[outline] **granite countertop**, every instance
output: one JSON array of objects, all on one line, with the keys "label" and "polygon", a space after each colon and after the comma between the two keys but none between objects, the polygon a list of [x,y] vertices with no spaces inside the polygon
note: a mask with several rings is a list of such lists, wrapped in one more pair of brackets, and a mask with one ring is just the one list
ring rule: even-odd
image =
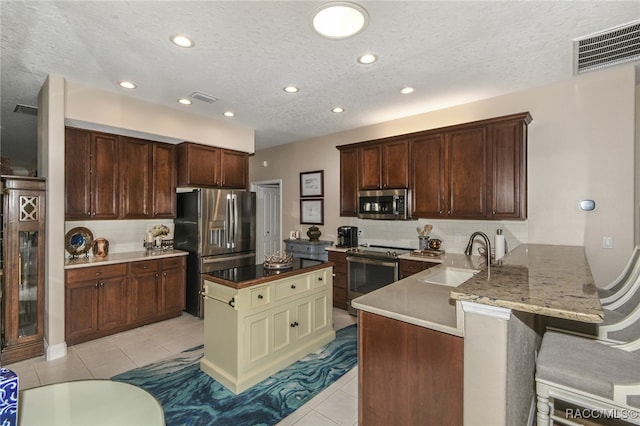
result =
[{"label": "granite countertop", "polygon": [[292,267],[285,269],[277,269],[273,270],[264,268],[263,264],[238,267],[212,272],[205,274],[205,278],[219,284],[238,289],[252,286],[279,279],[297,275],[315,270],[333,266],[332,262],[313,259],[299,258],[294,258]]},{"label": "granite countertop", "polygon": [[450,292],[454,300],[467,301],[537,314],[591,323],[602,323],[604,315],[583,247],[575,246],[564,246],[528,244],[519,246],[502,259],[502,264],[492,265],[489,271],[483,270]]},{"label": "granite countertop", "polygon": [[423,282],[425,278],[440,271],[446,267],[476,270],[483,268],[485,260],[478,255],[468,256],[461,254],[447,254],[434,258],[428,258],[406,255],[398,256],[402,259],[420,260],[443,264],[415,274],[352,300],[352,306],[357,309],[457,336],[464,336],[462,309],[458,307],[455,301],[450,298],[451,287]]},{"label": "granite countertop", "polygon": [[184,256],[189,255],[187,251],[172,249],[167,249],[165,250],[152,250],[148,251],[144,250],[134,252],[112,253],[103,258],[96,258],[95,256],[81,257],[73,259],[65,259],[64,269],[69,269],[114,264],[156,259],[179,256]]}]

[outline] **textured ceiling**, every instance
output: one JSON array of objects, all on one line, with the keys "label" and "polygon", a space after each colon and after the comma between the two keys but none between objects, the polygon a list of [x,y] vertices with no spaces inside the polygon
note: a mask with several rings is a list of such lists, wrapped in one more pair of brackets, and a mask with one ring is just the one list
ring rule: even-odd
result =
[{"label": "textured ceiling", "polygon": [[[1,100],[2,154],[18,158],[35,151],[35,142],[22,136],[24,127],[34,128],[35,118],[12,112],[16,104],[37,105],[37,94],[48,73],[62,74],[67,79],[220,120],[226,120],[256,130],[256,150],[533,87],[572,78],[572,39],[640,19],[640,1],[360,1],[371,17],[365,32],[342,41],[322,39],[310,28],[310,13],[324,1],[4,1],[0,2],[1,26]],[[175,101],[197,89],[220,98],[213,105],[197,101],[185,108]],[[169,42],[170,34],[183,32],[195,39],[196,47],[182,50]],[[359,65],[355,58],[368,51],[377,54],[380,61],[371,65]],[[138,83],[138,89],[126,92],[115,84],[124,78]],[[286,94],[281,88],[291,84],[301,87],[298,94]],[[416,87],[412,95],[399,95],[402,86]],[[231,120],[221,116],[227,109],[237,113]],[[333,106],[344,107],[344,114],[330,113]]]}]

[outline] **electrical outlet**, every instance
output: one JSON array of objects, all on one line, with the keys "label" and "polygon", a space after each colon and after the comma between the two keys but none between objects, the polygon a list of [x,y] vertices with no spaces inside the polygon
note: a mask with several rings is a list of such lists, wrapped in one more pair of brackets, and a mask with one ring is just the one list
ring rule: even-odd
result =
[{"label": "electrical outlet", "polygon": [[603,248],[608,249],[612,249],[613,247],[613,237],[609,236],[603,236]]}]

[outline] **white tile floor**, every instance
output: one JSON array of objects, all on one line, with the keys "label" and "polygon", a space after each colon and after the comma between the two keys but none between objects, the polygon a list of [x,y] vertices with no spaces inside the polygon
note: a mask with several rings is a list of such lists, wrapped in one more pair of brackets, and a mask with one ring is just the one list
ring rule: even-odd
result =
[{"label": "white tile floor", "polygon": [[[117,374],[166,358],[203,343],[203,321],[185,313],[180,317],[69,347],[67,356],[56,360],[48,361],[40,357],[4,366],[18,373],[20,390],[65,381],[98,378],[109,378]],[[357,425],[357,368],[356,367],[281,422],[281,426],[302,426]],[[333,309],[334,326],[336,330],[354,323],[356,319],[343,310]]]}]

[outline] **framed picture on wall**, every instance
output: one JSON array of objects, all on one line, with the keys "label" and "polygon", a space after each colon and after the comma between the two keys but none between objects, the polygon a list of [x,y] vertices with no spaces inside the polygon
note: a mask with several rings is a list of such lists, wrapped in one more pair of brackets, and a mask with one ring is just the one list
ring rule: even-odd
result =
[{"label": "framed picture on wall", "polygon": [[323,199],[315,199],[311,200],[300,200],[300,224],[309,224],[322,225],[324,220],[323,211]]},{"label": "framed picture on wall", "polygon": [[323,170],[319,170],[321,171],[303,172],[300,173],[300,197],[323,197]]}]

